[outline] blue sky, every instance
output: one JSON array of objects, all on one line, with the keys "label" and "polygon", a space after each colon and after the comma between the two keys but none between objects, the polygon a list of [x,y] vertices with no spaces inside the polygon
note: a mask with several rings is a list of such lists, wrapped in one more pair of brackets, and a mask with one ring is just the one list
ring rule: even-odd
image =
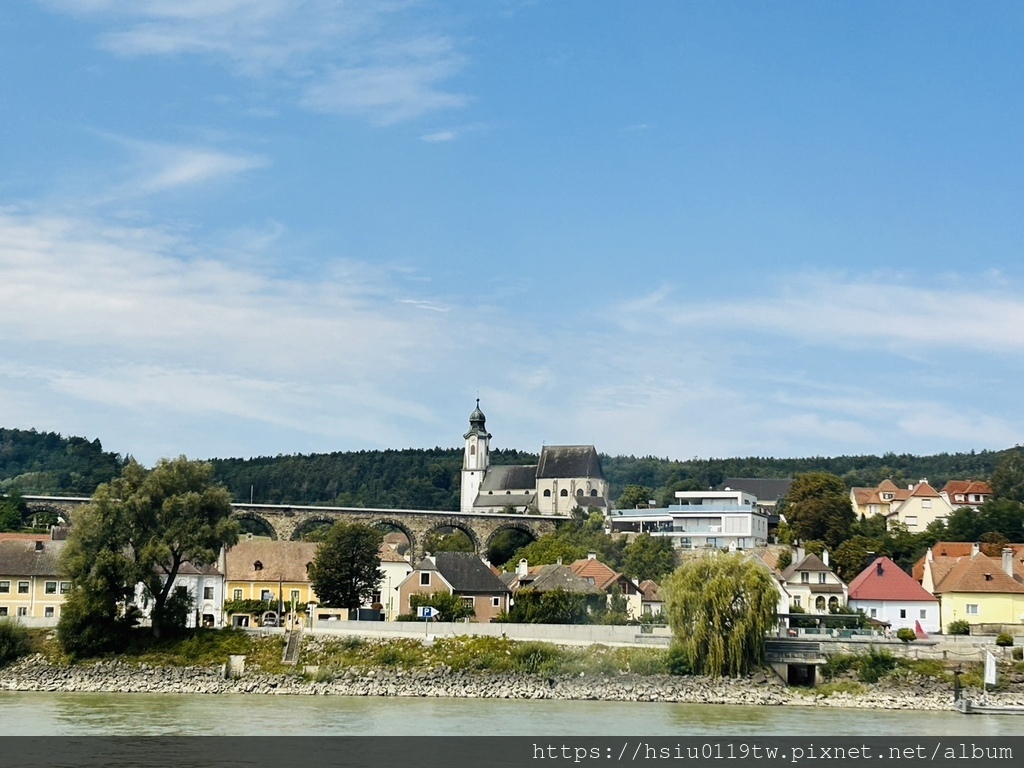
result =
[{"label": "blue sky", "polygon": [[795,456],[1000,449],[1024,442],[1024,272],[1021,255],[1024,238],[1024,5],[1008,3],[389,2],[253,0],[11,0],[0,9],[0,425],[86,436],[149,464],[162,456],[206,457],[459,445],[477,395],[498,448],[593,442],[602,452],[679,458],[745,455]]}]

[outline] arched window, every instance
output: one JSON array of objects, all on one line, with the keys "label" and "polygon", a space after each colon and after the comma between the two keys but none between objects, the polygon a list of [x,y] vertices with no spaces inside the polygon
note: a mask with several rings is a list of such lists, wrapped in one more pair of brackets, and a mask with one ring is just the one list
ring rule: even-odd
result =
[{"label": "arched window", "polygon": [[829,600],[829,610],[838,609],[839,605],[839,600],[835,597],[831,597]]},{"label": "arched window", "polygon": [[593,497],[597,497],[598,494],[596,489],[592,489],[590,492],[590,496]]},{"label": "arched window", "polygon": [[815,602],[815,606],[816,610],[823,611],[826,606],[826,602],[824,596],[818,596]]},{"label": "arched window", "polygon": [[471,444],[470,449],[470,455],[475,455],[476,453],[476,446],[475,444]]},{"label": "arched window", "polygon": [[550,497],[551,495],[551,490],[546,488],[543,492],[543,496],[546,497]]},{"label": "arched window", "polygon": [[563,497],[568,497],[568,493],[567,489],[562,489],[560,492],[560,496]]},{"label": "arched window", "polygon": [[577,488],[576,495],[577,497],[581,497],[585,494],[584,493],[582,488],[578,489]]}]

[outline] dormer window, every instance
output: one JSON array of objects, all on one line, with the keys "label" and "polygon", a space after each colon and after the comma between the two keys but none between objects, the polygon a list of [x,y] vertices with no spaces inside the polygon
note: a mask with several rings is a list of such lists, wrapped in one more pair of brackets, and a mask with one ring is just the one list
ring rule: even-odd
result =
[{"label": "dormer window", "polygon": [[257,560],[258,561],[255,561],[253,565],[253,569],[256,571],[260,571],[263,569],[263,565],[261,561]]},{"label": "dormer window", "polygon": [[890,493],[886,492],[888,493],[882,493],[881,496],[882,500],[889,501],[891,501],[894,497],[894,493]]}]

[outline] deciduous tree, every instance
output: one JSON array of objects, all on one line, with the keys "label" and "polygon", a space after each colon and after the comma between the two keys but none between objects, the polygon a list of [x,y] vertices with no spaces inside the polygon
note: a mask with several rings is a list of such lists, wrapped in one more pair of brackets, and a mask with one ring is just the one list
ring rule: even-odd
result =
[{"label": "deciduous tree", "polygon": [[840,478],[832,474],[823,472],[813,472],[796,476],[784,500],[782,510],[792,535],[802,541],[821,540],[832,550],[849,536],[851,526],[855,517],[848,491]]},{"label": "deciduous tree", "polygon": [[674,570],[675,566],[674,550],[670,539],[666,537],[653,537],[649,533],[645,533],[632,540],[625,548],[622,570],[624,574],[638,581],[649,579],[659,582]]},{"label": "deciduous tree", "polygon": [[764,662],[765,632],[775,629],[779,592],[767,568],[742,555],[718,553],[687,562],[667,579],[663,588],[669,623],[673,631],[675,642],[695,673],[716,676],[728,675],[739,676]]},{"label": "deciduous tree", "polygon": [[362,524],[341,521],[334,524],[320,545],[309,571],[310,582],[319,599],[326,605],[342,608],[354,609],[370,601],[383,577],[383,573],[380,569],[379,550],[383,540],[383,533],[377,528]]}]

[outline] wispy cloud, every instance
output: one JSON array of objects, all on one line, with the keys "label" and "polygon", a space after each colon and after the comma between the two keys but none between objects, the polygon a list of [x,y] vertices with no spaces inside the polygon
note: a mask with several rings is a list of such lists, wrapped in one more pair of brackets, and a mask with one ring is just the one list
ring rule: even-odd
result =
[{"label": "wispy cloud", "polygon": [[125,139],[116,139],[128,149],[134,160],[132,171],[133,177],[128,185],[132,193],[149,194],[205,183],[232,176],[269,165],[269,159],[256,155],[231,153],[209,148]]},{"label": "wispy cloud", "polygon": [[237,75],[260,78],[271,77],[298,93],[298,103],[313,111],[360,116],[379,124],[391,124],[437,110],[461,107],[467,98],[449,89],[446,84],[465,66],[465,58],[456,52],[453,39],[432,29],[437,24],[409,2],[351,3],[334,0],[295,3],[282,0],[141,0],[44,0],[46,5],[56,10],[100,21],[106,28],[97,36],[98,45],[120,57],[199,55],[220,63]]}]

